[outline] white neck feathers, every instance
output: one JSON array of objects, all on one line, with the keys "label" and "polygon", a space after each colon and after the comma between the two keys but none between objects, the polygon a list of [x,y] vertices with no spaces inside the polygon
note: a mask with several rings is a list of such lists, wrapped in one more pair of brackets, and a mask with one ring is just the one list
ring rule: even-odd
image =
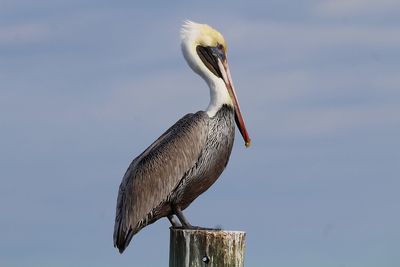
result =
[{"label": "white neck feathers", "polygon": [[210,89],[210,102],[206,110],[207,114],[211,117],[215,116],[216,112],[221,108],[223,104],[233,105],[229,94],[226,87],[225,83],[222,78],[219,78],[206,67],[196,52],[196,48],[198,44],[199,35],[202,33],[200,28],[204,25],[188,21],[183,25],[181,33],[182,42],[181,44],[182,52],[188,64],[194,72],[198,74],[205,80],[208,85]]},{"label": "white neck feathers", "polygon": [[223,104],[227,104],[233,106],[232,101],[228,92],[224,81],[213,74],[210,74],[217,78],[211,82],[209,81],[211,80],[206,81],[210,89],[210,102],[206,110],[206,111],[209,116],[210,117],[214,117],[217,112],[222,106]]}]

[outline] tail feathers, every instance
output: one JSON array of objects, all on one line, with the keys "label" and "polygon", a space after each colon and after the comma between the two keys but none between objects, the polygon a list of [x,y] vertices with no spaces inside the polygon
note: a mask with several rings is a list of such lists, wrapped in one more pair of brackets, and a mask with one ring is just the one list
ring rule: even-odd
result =
[{"label": "tail feathers", "polygon": [[114,247],[116,247],[119,251],[122,254],[126,248],[129,244],[134,234],[131,228],[126,232],[125,230],[121,228],[121,224],[116,224],[115,226],[113,240],[114,238]]}]

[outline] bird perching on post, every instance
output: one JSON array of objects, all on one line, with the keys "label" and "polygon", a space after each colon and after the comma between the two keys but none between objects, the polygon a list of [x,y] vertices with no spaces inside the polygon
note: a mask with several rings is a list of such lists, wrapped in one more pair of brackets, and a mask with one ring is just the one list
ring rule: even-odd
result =
[{"label": "bird perching on post", "polygon": [[[251,142],[242,117],[227,61],[227,46],[223,36],[210,26],[187,21],[183,26],[181,32],[182,41],[181,45],[183,54],[190,67],[205,80],[210,89],[210,103],[205,111],[187,114],[172,126],[142,153],[133,160],[122,179],[118,195],[113,240],[115,245],[121,254],[126,248],[134,235],[144,227],[163,217],[168,217],[173,227],[182,227],[188,229],[194,228],[183,215],[182,211],[190,205],[195,199],[212,185],[222,173],[228,162],[233,145],[235,130],[235,120],[247,148]],[[180,221],[175,220],[174,214]]]}]

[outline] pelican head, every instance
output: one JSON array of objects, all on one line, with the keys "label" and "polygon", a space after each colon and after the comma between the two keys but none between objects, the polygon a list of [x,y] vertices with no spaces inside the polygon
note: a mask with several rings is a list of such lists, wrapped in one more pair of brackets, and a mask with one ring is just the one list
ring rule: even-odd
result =
[{"label": "pelican head", "polygon": [[187,21],[182,25],[181,36],[182,41],[181,45],[183,54],[187,62],[194,72],[200,75],[207,83],[210,89],[211,100],[206,113],[212,118],[220,108],[225,104],[233,107],[235,112],[235,120],[242,136],[245,142],[246,147],[250,146],[251,141],[247,132],[243,118],[241,114],[239,103],[237,99],[229,68],[227,61],[227,45],[222,34],[208,25],[196,23],[191,21]]}]

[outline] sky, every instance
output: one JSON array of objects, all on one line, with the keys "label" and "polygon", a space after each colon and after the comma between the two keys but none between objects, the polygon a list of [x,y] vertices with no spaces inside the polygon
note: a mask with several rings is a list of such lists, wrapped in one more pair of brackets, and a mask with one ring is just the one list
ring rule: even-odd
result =
[{"label": "sky", "polygon": [[247,150],[238,132],[228,167],[218,181],[184,212],[193,225],[247,231],[245,266],[306,267],[400,267],[400,193],[400,16],[400,2],[395,0],[263,1],[147,1],[139,4],[133,1],[21,0],[0,0],[0,267],[168,266],[169,222],[163,219],[144,229],[135,236],[125,253],[121,255],[113,247],[112,237],[118,186],[129,163],[163,132],[185,114],[207,108],[210,94],[205,83],[189,69],[181,54],[179,32],[183,21],[187,19],[209,24],[221,31],[228,43],[228,60],[242,110],[253,145]]}]

